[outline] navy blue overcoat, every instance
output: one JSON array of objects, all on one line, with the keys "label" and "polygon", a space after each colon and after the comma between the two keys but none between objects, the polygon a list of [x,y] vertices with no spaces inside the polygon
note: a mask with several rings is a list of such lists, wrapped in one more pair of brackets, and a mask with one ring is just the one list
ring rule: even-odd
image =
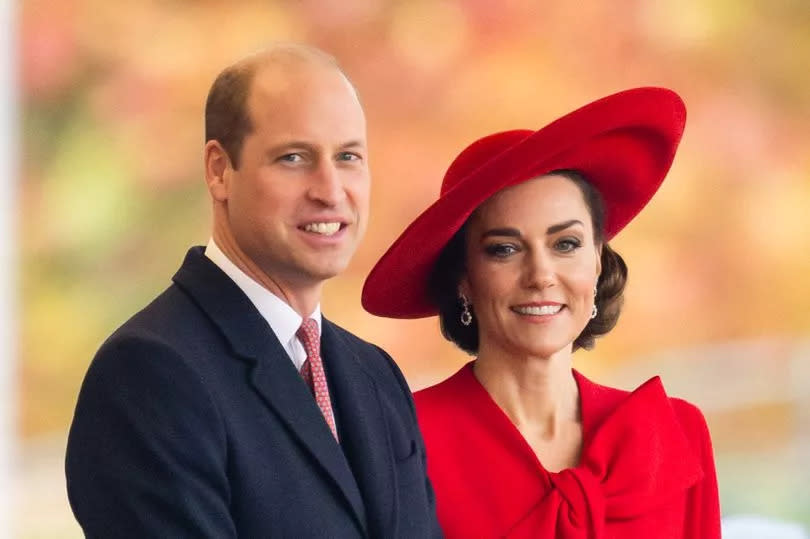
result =
[{"label": "navy blue overcoat", "polygon": [[235,283],[205,256],[202,247],[192,247],[168,289],[115,332],[100,348],[83,382],[69,436],[66,459],[67,485],[71,506],[87,537],[246,538],[423,538],[440,536],[432,490],[426,477],[424,448],[415,418],[411,396],[402,374],[385,352],[324,319],[321,347],[340,435],[340,446],[334,439],[313,398],[267,323]]}]

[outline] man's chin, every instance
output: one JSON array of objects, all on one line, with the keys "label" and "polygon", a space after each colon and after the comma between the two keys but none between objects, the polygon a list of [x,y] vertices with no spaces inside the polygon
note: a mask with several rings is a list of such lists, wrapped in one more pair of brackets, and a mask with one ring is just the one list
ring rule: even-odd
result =
[{"label": "man's chin", "polygon": [[347,257],[346,259],[334,260],[319,260],[315,261],[311,264],[302,265],[297,268],[297,272],[298,276],[313,283],[323,282],[338,276],[344,272],[349,265],[351,259]]},{"label": "man's chin", "polygon": [[322,267],[314,269],[310,272],[310,276],[314,279],[324,281],[331,279],[340,275],[345,272],[346,268],[348,267],[348,263],[343,263],[338,265],[326,267]]}]

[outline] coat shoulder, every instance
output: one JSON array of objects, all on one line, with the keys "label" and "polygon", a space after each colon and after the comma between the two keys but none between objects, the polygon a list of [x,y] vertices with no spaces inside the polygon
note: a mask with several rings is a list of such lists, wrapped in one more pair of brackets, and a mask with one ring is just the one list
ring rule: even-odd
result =
[{"label": "coat shoulder", "polygon": [[361,368],[373,379],[378,382],[385,382],[395,381],[397,386],[410,396],[410,389],[402,372],[392,357],[380,346],[363,339],[342,327],[324,318],[324,325],[329,328],[348,349],[358,358]]}]

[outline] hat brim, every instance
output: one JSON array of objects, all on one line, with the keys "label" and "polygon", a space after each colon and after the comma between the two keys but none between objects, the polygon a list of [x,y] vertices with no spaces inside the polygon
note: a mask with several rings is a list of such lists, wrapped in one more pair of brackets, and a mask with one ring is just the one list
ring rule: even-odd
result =
[{"label": "hat brim", "polygon": [[471,148],[482,165],[460,179],[410,224],[377,263],[367,278],[362,292],[362,305],[371,314],[396,318],[418,318],[435,315],[438,309],[429,296],[427,288],[429,275],[442,249],[478,207],[495,193],[505,188],[559,169],[573,169],[583,174],[601,194],[605,208],[604,240],[608,241],[636,216],[656,192],[671,166],[685,124],[686,110],[681,98],[669,89],[648,87],[629,90],[600,99],[562,117],[537,131],[517,131],[504,133],[518,140],[495,156],[476,155],[472,143]]}]

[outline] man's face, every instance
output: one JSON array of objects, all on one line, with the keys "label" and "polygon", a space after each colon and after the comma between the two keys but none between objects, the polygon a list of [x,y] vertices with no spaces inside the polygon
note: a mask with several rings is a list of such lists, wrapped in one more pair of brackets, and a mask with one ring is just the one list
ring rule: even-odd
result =
[{"label": "man's face", "polygon": [[354,90],[342,74],[331,66],[303,65],[282,74],[277,68],[257,68],[247,102],[247,109],[254,129],[244,138],[239,170],[227,169],[227,219],[234,238],[240,249],[270,278],[294,286],[305,286],[319,283],[340,273],[347,265],[365,231],[367,222],[370,184],[367,156],[365,117]]}]

